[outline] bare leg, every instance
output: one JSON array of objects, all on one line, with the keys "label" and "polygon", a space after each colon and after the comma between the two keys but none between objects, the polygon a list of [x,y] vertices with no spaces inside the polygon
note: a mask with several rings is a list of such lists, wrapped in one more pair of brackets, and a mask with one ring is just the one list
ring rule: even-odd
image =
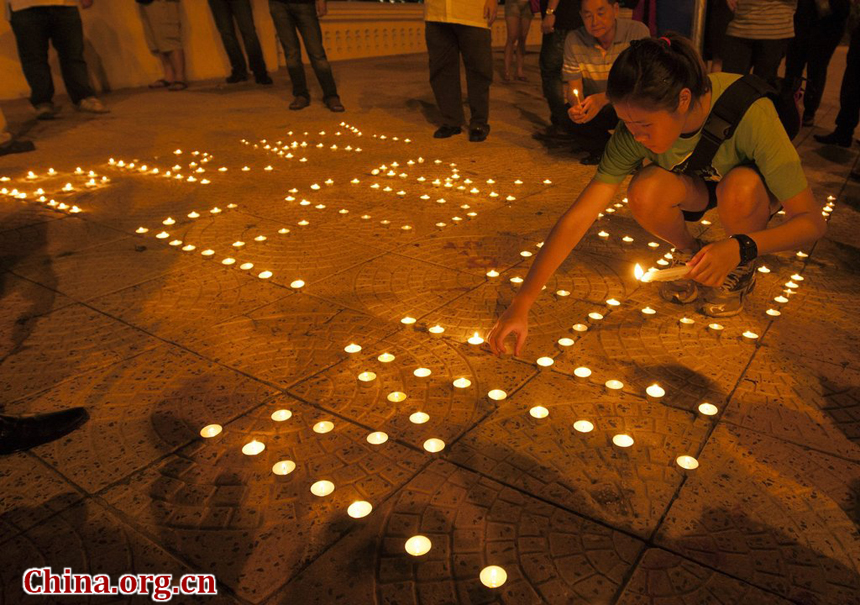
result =
[{"label": "bare leg", "polygon": [[698,211],[707,207],[708,193],[703,181],[684,175],[679,175],[652,165],[642,169],[635,175],[628,188],[628,200],[631,211],[636,221],[646,230],[669,243],[678,250],[692,250],[695,246],[695,239],[688,230],[681,210]]},{"label": "bare leg", "polygon": [[771,213],[776,207],[778,203],[768,191],[759,173],[752,168],[740,166],[733,169],[721,180],[717,187],[718,212],[725,231],[729,235],[759,231],[765,229]]},{"label": "bare leg", "polygon": [[169,55],[165,53],[159,53],[158,56],[161,62],[163,70],[164,76],[164,80],[170,83],[175,81],[175,76],[172,65],[169,58]]},{"label": "bare leg", "polygon": [[506,17],[507,36],[504,54],[504,76],[505,80],[510,80],[512,71],[511,72],[514,55],[514,46],[519,35],[520,17]]},{"label": "bare leg", "polygon": [[176,79],[168,81],[174,81],[185,82],[186,78],[185,70],[184,49],[178,49],[169,53],[169,59],[175,78]]},{"label": "bare leg", "polygon": [[524,62],[526,39],[527,38],[531,22],[531,18],[523,18],[520,22],[520,28],[517,43],[517,77],[521,79],[525,79],[524,70]]}]

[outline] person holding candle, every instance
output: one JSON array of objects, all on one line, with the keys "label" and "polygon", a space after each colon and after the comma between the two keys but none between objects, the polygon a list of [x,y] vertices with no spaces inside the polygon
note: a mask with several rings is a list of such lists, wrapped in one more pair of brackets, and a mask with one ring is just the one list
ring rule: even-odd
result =
[{"label": "person holding candle", "polygon": [[488,123],[489,111],[489,92],[493,77],[493,65],[490,28],[497,17],[497,0],[425,0],[425,36],[429,58],[430,83],[441,115],[443,124],[434,132],[434,138],[448,138],[462,132],[462,126],[465,122],[460,83],[460,59],[461,53],[465,67],[468,97],[471,113],[469,124],[469,141],[482,142],[487,138],[490,128]]},{"label": "person holding candle", "polygon": [[[634,173],[626,192],[633,218],[644,228],[674,247],[672,265],[690,265],[689,279],[661,284],[661,297],[680,303],[696,301],[701,286],[707,287],[702,313],[715,317],[732,316],[742,311],[744,298],[754,288],[756,255],[806,247],[823,236],[827,227],[806,180],[799,158],[769,98],[760,97],[748,108],[731,137],[721,143],[708,168],[695,176],[684,173],[686,162],[702,135],[703,126],[720,95],[740,76],[726,73],[707,74],[701,58],[689,40],[671,32],[663,37],[637,40],[614,61],[605,91],[621,120],[608,144],[593,178],[552,229],[512,304],[499,319],[486,339],[494,353],[503,353],[506,336],[516,334],[516,352],[520,353],[528,331],[528,312],[543,287],[615,195],[623,179]],[[707,210],[717,207],[727,238],[705,245],[689,232],[685,222],[699,221]],[[768,228],[768,221],[782,206],[786,221]]]},{"label": "person holding candle", "polygon": [[610,131],[615,128],[618,118],[605,93],[608,74],[615,60],[634,40],[649,37],[650,32],[647,26],[640,22],[618,17],[620,8],[618,0],[581,0],[580,10],[583,26],[569,33],[565,42],[562,78],[567,84],[571,128],[578,145],[588,153],[580,162],[586,165],[596,165],[610,136]]}]

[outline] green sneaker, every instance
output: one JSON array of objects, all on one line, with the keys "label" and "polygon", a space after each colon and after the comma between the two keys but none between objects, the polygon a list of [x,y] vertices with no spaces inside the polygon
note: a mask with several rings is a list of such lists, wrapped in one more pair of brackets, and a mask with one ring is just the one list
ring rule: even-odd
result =
[{"label": "green sneaker", "polygon": [[[661,282],[659,288],[659,294],[665,301],[683,304],[691,303],[696,300],[698,296],[698,288],[696,282],[690,279],[684,279],[667,282]],[[674,250],[672,253],[672,259],[668,268],[684,265],[691,260],[699,251],[702,247],[702,242],[696,238],[693,249],[688,251]]]},{"label": "green sneaker", "polygon": [[744,265],[740,265],[730,272],[721,286],[712,290],[706,294],[702,310],[704,314],[713,317],[727,317],[739,314],[743,309],[744,298],[754,289],[756,272],[754,261]]}]

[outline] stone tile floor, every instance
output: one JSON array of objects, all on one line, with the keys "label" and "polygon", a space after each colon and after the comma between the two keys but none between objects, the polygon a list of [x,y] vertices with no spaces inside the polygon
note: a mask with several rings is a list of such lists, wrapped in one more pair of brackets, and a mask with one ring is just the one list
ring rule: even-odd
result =
[{"label": "stone tile floor", "polygon": [[[24,103],[5,104],[13,125],[36,138],[38,152],[0,159],[0,253],[0,386],[3,413],[28,415],[82,404],[93,417],[66,439],[0,460],[0,602],[149,602],[148,596],[24,598],[20,576],[29,566],[97,573],[214,573],[219,597],[175,596],[173,602],[403,604],[860,604],[860,320],[857,240],[860,187],[846,180],[857,152],[818,146],[809,135],[831,128],[844,48],[832,65],[831,88],[815,129],[804,129],[797,142],[817,199],[837,198],[828,236],[812,248],[770,256],[746,311],[715,334],[698,311],[668,305],[633,278],[633,264],[651,265],[670,249],[635,225],[620,195],[552,280],[532,313],[531,336],[522,356],[497,359],[466,339],[485,333],[510,301],[547,231],[592,173],[564,148],[544,146],[531,138],[545,112],[532,55],[531,83],[493,86],[493,133],[483,145],[431,139],[434,112],[423,55],[336,64],[348,113],[335,117],[316,104],[299,114],[286,111],[285,73],[271,89],[200,82],[184,94],[125,90],[105,98],[114,112],[99,119],[70,114],[53,123],[29,124]],[[481,585],[480,572],[489,564],[504,567],[508,582],[495,590]],[[433,545],[423,557],[406,554],[405,541],[420,533]],[[694,227],[712,240],[722,236],[717,215]],[[355,520],[346,513],[356,499],[371,502],[371,515]],[[794,274],[803,278],[784,304],[773,302]],[[697,471],[682,470],[674,460],[685,453],[698,459]],[[329,496],[315,496],[310,487],[323,479],[336,487]],[[242,446],[255,439],[267,446],[258,456],[243,455]],[[291,474],[275,474],[272,467],[288,459],[296,464]],[[621,432],[635,441],[627,450],[612,444]],[[210,423],[224,427],[213,439],[199,436]],[[645,394],[653,382],[667,391],[659,400]],[[445,442],[439,453],[424,450],[431,437]],[[718,410],[713,417],[698,412],[706,401]]]}]

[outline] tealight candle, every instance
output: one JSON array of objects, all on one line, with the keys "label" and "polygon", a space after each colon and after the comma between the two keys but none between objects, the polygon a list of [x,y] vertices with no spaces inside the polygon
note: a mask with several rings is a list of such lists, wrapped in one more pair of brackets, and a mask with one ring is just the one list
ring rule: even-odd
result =
[{"label": "tealight candle", "polygon": [[422,444],[425,450],[431,453],[437,453],[443,450],[445,446],[445,444],[443,440],[436,438],[432,438],[427,440]]},{"label": "tealight candle", "polygon": [[475,332],[472,337],[468,338],[468,343],[474,345],[480,345],[484,343],[484,339],[483,338],[479,336],[478,332]]},{"label": "tealight candle", "polygon": [[381,362],[383,363],[387,363],[391,362],[395,360],[395,356],[391,354],[386,352],[387,353],[380,354],[377,359]]},{"label": "tealight candle", "polygon": [[619,390],[623,388],[623,382],[615,379],[610,379],[605,382],[605,387],[610,390]]},{"label": "tealight candle", "polygon": [[790,300],[786,297],[781,295],[776,297],[773,300],[776,302],[783,304],[787,303]]},{"label": "tealight candle", "polygon": [[223,265],[233,265],[236,261],[234,258],[228,257],[221,261]]},{"label": "tealight candle", "polygon": [[214,254],[214,250],[210,249],[206,249],[201,252],[201,255],[207,258],[212,257]]},{"label": "tealight candle", "polygon": [[222,432],[222,426],[218,424],[211,424],[204,427],[200,430],[200,435],[205,438],[211,438],[216,436]]},{"label": "tealight candle", "polygon": [[414,424],[423,424],[429,421],[429,415],[423,412],[416,412],[411,414],[409,418],[410,422]]},{"label": "tealight candle", "polygon": [[377,375],[373,372],[369,371],[361,372],[357,377],[359,381],[367,383],[367,382],[371,382],[376,379]]},{"label": "tealight candle", "polygon": [[327,421],[320,421],[313,426],[313,431],[319,434],[324,434],[329,432],[333,430],[334,426],[333,422]]},{"label": "tealight candle", "polygon": [[579,378],[587,378],[592,375],[592,371],[587,367],[582,366],[578,367],[574,370],[574,375]]},{"label": "tealight candle", "polygon": [[250,262],[246,262],[246,263],[241,264],[239,268],[242,270],[249,270],[254,267],[254,264]]},{"label": "tealight candle", "polygon": [[690,326],[694,324],[695,324],[695,320],[686,317],[682,317],[679,321],[679,323],[683,326]]},{"label": "tealight candle", "polygon": [[750,341],[754,341],[758,339],[759,335],[751,331],[747,330],[742,335],[745,340]]},{"label": "tealight candle", "polygon": [[183,246],[181,249],[184,251],[192,251],[196,249],[196,246],[191,244],[190,244]]},{"label": "tealight candle", "polygon": [[721,324],[717,323],[712,323],[708,325],[709,329],[713,331],[718,332],[722,331],[724,328]]},{"label": "tealight candle", "polygon": [[588,433],[594,430],[594,426],[593,423],[587,420],[579,420],[573,423],[573,428],[577,431],[583,433]]},{"label": "tealight candle", "polygon": [[431,375],[432,371],[428,368],[421,367],[414,370],[413,375],[420,378],[427,377]]},{"label": "tealight candle", "polygon": [[258,455],[260,453],[265,449],[265,444],[256,440],[251,441],[243,446],[242,451],[245,455],[252,456]]},{"label": "tealight candle", "polygon": [[549,410],[543,406],[534,406],[529,410],[529,414],[533,417],[537,419],[541,419],[546,418],[549,414]]},{"label": "tealight candle", "polygon": [[284,460],[278,462],[273,465],[272,470],[273,473],[280,476],[285,476],[291,473],[295,470],[296,466],[295,462],[288,460]]},{"label": "tealight candle", "polygon": [[566,297],[570,295],[570,292],[562,289],[563,290],[560,290],[556,291],[556,295],[560,297]]},{"label": "tealight candle", "polygon": [[323,497],[329,495],[334,491],[335,487],[333,483],[329,481],[325,480],[321,480],[316,482],[311,486],[310,491],[315,495],[319,497]]},{"label": "tealight candle", "polygon": [[781,315],[781,312],[775,309],[769,308],[771,309],[767,309],[766,314],[773,317],[777,317]]},{"label": "tealight candle", "polygon": [[507,393],[505,391],[497,389],[492,389],[494,390],[489,391],[487,395],[490,399],[497,401],[503,400],[507,397]]},{"label": "tealight candle", "polygon": [[596,321],[602,320],[605,317],[600,313],[596,312],[592,312],[588,314],[589,319]]},{"label": "tealight candle", "polygon": [[479,576],[481,583],[489,588],[497,588],[503,585],[507,579],[507,572],[501,567],[493,565],[483,568]]},{"label": "tealight candle", "polygon": [[699,465],[697,459],[691,456],[687,455],[681,455],[676,458],[676,464],[682,468],[686,470],[695,470]]},{"label": "tealight candle", "polygon": [[557,344],[562,347],[568,347],[572,346],[575,342],[573,339],[566,337],[565,337],[558,339]]},{"label": "tealight candle", "polygon": [[526,250],[520,252],[520,255],[525,258],[531,257],[534,254],[531,252]]},{"label": "tealight candle", "polygon": [[634,443],[634,439],[630,435],[624,434],[618,434],[613,436],[612,440],[615,445],[622,448],[626,448],[631,447]]},{"label": "tealight candle", "polygon": [[657,248],[661,245],[657,242],[649,242],[648,245],[649,247],[653,248]]},{"label": "tealight candle", "polygon": [[431,326],[433,327],[428,328],[428,332],[434,335],[439,335],[443,334],[445,330],[442,326],[438,325]]},{"label": "tealight candle", "polygon": [[520,284],[524,282],[523,278],[519,276],[515,276],[510,279],[510,282],[516,284]]},{"label": "tealight candle", "polygon": [[303,280],[295,280],[290,283],[290,287],[294,289],[299,289],[303,287],[304,287],[305,283]]},{"label": "tealight candle", "polygon": [[807,258],[808,256],[808,254],[807,254],[802,251],[798,251],[796,254],[797,257],[802,259],[803,258]]},{"label": "tealight candle", "polygon": [[417,320],[415,318],[408,316],[406,316],[400,320],[402,324],[407,325],[411,325],[415,324]]},{"label": "tealight candle", "polygon": [[344,347],[344,351],[351,354],[360,352],[363,348],[359,345],[354,343],[352,343]]},{"label": "tealight candle", "polygon": [[468,388],[472,384],[470,380],[466,378],[462,377],[453,381],[453,385],[455,388],[462,389]]},{"label": "tealight candle", "polygon": [[657,384],[655,383],[646,388],[646,393],[649,397],[657,399],[662,398],[665,394],[665,390]]},{"label": "tealight candle", "polygon": [[617,300],[613,298],[610,298],[605,301],[607,305],[612,306],[619,306],[621,303]]},{"label": "tealight candle", "polygon": [[201,215],[195,211],[191,211],[187,216],[190,218],[195,219],[199,217]]},{"label": "tealight candle", "polygon": [[600,231],[597,235],[602,238],[608,238],[609,234],[608,232],[604,231]]},{"label": "tealight candle", "polygon": [[536,360],[537,365],[541,366],[542,367],[547,367],[551,366],[555,363],[554,362],[553,358],[549,357],[541,357]]},{"label": "tealight candle", "polygon": [[387,400],[394,403],[398,403],[404,401],[408,396],[404,393],[399,391],[395,391],[388,394]]},{"label": "tealight candle", "polygon": [[271,414],[271,419],[276,422],[282,422],[287,420],[292,417],[292,411],[285,409],[279,409]]},{"label": "tealight candle", "polygon": [[698,411],[702,414],[706,416],[713,416],[717,414],[719,410],[716,406],[710,403],[705,402],[698,406]]},{"label": "tealight candle", "polygon": [[355,501],[348,507],[347,512],[350,517],[357,519],[365,517],[372,512],[372,505],[366,501]]},{"label": "tealight candle", "polygon": [[379,445],[383,444],[388,441],[389,436],[385,433],[380,431],[376,431],[369,434],[366,439],[370,444],[375,445]]},{"label": "tealight candle", "polygon": [[635,240],[632,237],[628,236],[624,236],[622,239],[623,242],[627,243],[631,243]]},{"label": "tealight candle", "polygon": [[804,277],[796,273],[791,276],[791,278],[793,281],[800,282],[804,281]]},{"label": "tealight candle", "polygon": [[654,308],[648,307],[646,306],[645,308],[641,309],[641,313],[645,316],[652,316],[656,314],[656,310],[652,309]]},{"label": "tealight candle", "polygon": [[428,552],[429,552],[432,546],[430,539],[422,535],[417,535],[408,539],[405,544],[405,549],[407,553],[413,556],[422,556]]},{"label": "tealight candle", "polygon": [[572,329],[577,332],[585,332],[588,330],[588,326],[585,324],[579,323],[572,325]]},{"label": "tealight candle", "polygon": [[136,231],[136,233],[141,234],[147,233],[149,230],[150,229],[140,226]]},{"label": "tealight candle", "polygon": [[273,273],[268,270],[266,270],[259,273],[258,276],[259,279],[268,279],[272,277]]},{"label": "tealight candle", "polygon": [[161,239],[166,239],[168,236],[169,238],[169,233],[162,231],[156,235],[156,238]]}]

